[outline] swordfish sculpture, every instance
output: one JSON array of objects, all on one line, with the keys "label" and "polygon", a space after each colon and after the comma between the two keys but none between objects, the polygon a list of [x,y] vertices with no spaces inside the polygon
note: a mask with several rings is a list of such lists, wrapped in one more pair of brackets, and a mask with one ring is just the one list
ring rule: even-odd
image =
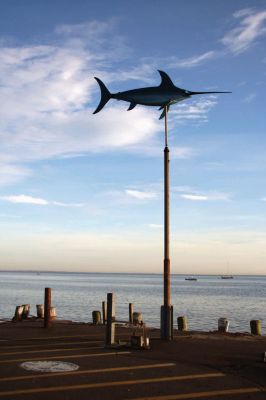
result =
[{"label": "swordfish sculpture", "polygon": [[189,98],[194,95],[222,93],[232,93],[230,92],[211,91],[205,92],[195,92],[182,89],[174,85],[171,79],[164,71],[158,70],[161,77],[161,82],[159,86],[142,88],[115,93],[110,93],[106,86],[99,78],[95,77],[100,87],[101,93],[101,99],[99,105],[93,113],[94,114],[98,113],[110,99],[122,100],[130,103],[127,111],[129,111],[136,107],[137,104],[143,105],[161,107],[158,109],[163,111],[159,119],[162,119],[165,115],[165,110],[166,106],[168,111],[171,105]]}]

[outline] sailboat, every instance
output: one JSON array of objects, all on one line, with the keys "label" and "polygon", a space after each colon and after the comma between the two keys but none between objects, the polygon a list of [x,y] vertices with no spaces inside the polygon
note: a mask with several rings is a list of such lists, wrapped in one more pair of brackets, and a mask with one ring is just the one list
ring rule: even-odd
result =
[{"label": "sailboat", "polygon": [[223,275],[222,274],[221,279],[232,279],[235,278],[231,275]]},{"label": "sailboat", "polygon": [[193,276],[188,276],[190,277],[186,277],[185,280],[192,281],[197,281],[197,278]]},{"label": "sailboat", "polygon": [[233,279],[234,277],[233,276],[229,274],[229,263],[227,263],[227,274],[221,276],[221,279]]}]

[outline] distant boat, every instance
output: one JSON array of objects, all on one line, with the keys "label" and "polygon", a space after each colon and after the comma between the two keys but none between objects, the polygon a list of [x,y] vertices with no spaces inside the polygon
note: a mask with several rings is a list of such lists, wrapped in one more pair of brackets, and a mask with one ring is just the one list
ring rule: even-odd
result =
[{"label": "distant boat", "polygon": [[221,279],[233,279],[234,277],[230,274],[229,273],[229,261],[227,264],[227,273],[221,276]]},{"label": "distant boat", "polygon": [[186,277],[185,280],[192,281],[197,281],[197,278],[196,278],[192,276],[190,277]]}]

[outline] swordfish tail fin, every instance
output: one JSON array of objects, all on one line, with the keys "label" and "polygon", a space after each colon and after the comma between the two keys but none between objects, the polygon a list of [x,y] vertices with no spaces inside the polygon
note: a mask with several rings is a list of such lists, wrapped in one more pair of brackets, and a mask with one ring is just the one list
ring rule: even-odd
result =
[{"label": "swordfish tail fin", "polygon": [[109,100],[111,99],[112,95],[109,91],[105,85],[99,78],[95,77],[95,79],[98,83],[100,87],[101,93],[101,99],[99,104],[95,111],[92,113],[95,114],[102,110],[102,109]]}]

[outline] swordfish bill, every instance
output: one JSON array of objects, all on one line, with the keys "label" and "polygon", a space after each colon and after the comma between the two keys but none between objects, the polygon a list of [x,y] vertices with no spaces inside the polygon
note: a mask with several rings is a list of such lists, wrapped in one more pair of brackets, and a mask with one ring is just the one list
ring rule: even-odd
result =
[{"label": "swordfish bill", "polygon": [[[94,115],[103,109],[103,108],[110,99],[115,99],[121,101],[125,101],[129,103],[128,112],[138,105],[142,105],[160,107],[159,110],[169,109],[171,105],[189,98],[195,95],[209,94],[226,93],[232,93],[227,91],[189,91],[175,86],[171,79],[164,71],[158,70],[161,77],[161,82],[159,86],[134,89],[115,93],[111,93],[105,85],[99,78],[95,77],[96,80],[99,85],[101,92],[101,99],[99,104],[93,113]],[[164,117],[164,110],[160,117],[160,119]]]}]

